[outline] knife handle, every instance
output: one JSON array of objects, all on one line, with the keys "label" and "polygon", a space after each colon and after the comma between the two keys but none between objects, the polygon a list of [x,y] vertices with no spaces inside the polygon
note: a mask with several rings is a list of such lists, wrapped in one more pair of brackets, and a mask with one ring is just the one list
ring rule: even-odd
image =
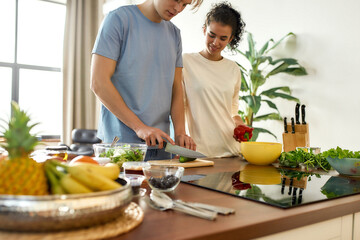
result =
[{"label": "knife handle", "polygon": [[292,132],[294,135],[295,131],[295,122],[293,116],[291,119]]},{"label": "knife handle", "polygon": [[288,133],[287,126],[287,119],[285,116],[284,121],[284,132],[287,133]]},{"label": "knife handle", "polygon": [[295,109],[295,116],[296,124],[300,124],[299,118],[300,116],[300,105],[301,104],[297,103]]},{"label": "knife handle", "polygon": [[301,107],[302,123],[302,124],[306,124],[305,117],[305,107],[307,106],[303,105]]}]

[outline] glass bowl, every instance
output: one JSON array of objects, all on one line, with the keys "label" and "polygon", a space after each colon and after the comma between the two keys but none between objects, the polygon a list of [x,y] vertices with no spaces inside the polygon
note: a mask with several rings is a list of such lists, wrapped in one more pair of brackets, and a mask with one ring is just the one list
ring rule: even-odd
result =
[{"label": "glass bowl", "polygon": [[341,158],[343,159],[328,157],[326,158],[329,163],[339,174],[353,176],[360,176],[360,158]]},{"label": "glass bowl", "polygon": [[150,163],[146,162],[126,162],[122,164],[125,174],[134,174],[143,175],[143,168],[147,166],[150,166]]},{"label": "glass bowl", "polygon": [[9,195],[0,195],[0,229],[14,231],[39,232],[58,231],[88,227],[109,222],[122,215],[124,210],[130,203],[133,196],[130,181],[126,179],[120,178],[116,181],[123,185],[120,189],[80,194],[53,195],[41,196]]},{"label": "glass bowl", "polygon": [[162,192],[169,192],[175,190],[175,189],[178,185],[184,173],[184,167],[174,166],[149,165],[151,166],[145,166],[143,169],[144,174],[149,185],[152,189]]},{"label": "glass bowl", "polygon": [[144,175],[134,174],[124,174],[124,177],[130,180],[130,183],[132,187],[133,195],[135,197],[141,195],[139,196],[144,196],[145,192],[146,194],[146,189],[141,188],[141,186],[144,180],[145,180],[145,176]]},{"label": "glass bowl", "polygon": [[135,161],[144,161],[147,149],[147,145],[146,144],[134,143],[118,143],[111,147],[111,143],[102,143],[98,144],[93,145],[95,157],[98,159],[105,158],[110,158],[110,162],[117,163],[121,167],[124,162]]}]

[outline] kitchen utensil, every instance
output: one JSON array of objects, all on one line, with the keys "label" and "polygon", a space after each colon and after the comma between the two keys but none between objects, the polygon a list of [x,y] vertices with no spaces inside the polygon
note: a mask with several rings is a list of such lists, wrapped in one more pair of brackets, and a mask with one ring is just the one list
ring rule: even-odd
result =
[{"label": "kitchen utensil", "polygon": [[[181,156],[191,158],[202,158],[206,157],[205,155],[199,152],[195,151],[183,147],[177,146],[179,145],[174,145],[164,140],[163,143],[164,150],[167,152]],[[158,145],[154,146],[149,146],[148,149],[158,149]],[[158,144],[158,141],[155,142]],[[143,142],[145,141],[143,140],[142,140]]]},{"label": "kitchen utensil", "polygon": [[[282,134],[283,140],[283,147],[284,147],[283,151],[286,152],[292,151],[296,149],[296,147],[308,147],[310,146],[309,137],[309,126],[305,121],[305,117],[303,117],[303,122],[305,122],[305,124],[298,124],[298,117],[297,110],[299,105],[298,104],[295,111],[296,119],[296,125],[294,118],[292,118],[290,124],[287,124],[284,128],[286,131]],[[287,129],[291,129],[291,133],[289,130]],[[284,124],[285,126],[285,122],[284,120]]]},{"label": "kitchen utensil", "polygon": [[269,142],[241,142],[240,145],[241,152],[244,158],[249,162],[256,165],[268,165],[272,163],[278,159],[282,151],[282,145],[281,143]]},{"label": "kitchen utensil", "polygon": [[119,141],[119,137],[115,136],[110,146],[112,148],[113,148],[115,144]]},{"label": "kitchen utensil", "polygon": [[287,119],[285,116],[284,121],[284,132],[287,133],[288,133],[287,126]]},{"label": "kitchen utensil", "polygon": [[156,160],[146,161],[152,165],[156,165],[173,166],[180,166],[186,168],[201,167],[210,166],[214,166],[214,162],[209,160],[201,159],[197,159],[193,161],[182,163],[179,162],[179,159],[173,159],[169,160]]},{"label": "kitchen utensil", "polygon": [[305,107],[307,106],[303,105],[301,107],[302,123],[302,124],[306,124],[305,117]]},{"label": "kitchen utensil", "polygon": [[172,209],[173,210],[178,211],[194,216],[209,220],[215,220],[217,216],[217,213],[212,211],[206,211],[208,210],[194,208],[175,202],[169,197],[165,194],[152,190],[151,194],[150,195],[150,200],[152,200],[154,205],[153,206],[161,207],[163,211],[164,210]]},{"label": "kitchen utensil", "polygon": [[204,158],[207,157],[203,154],[199,152],[195,151],[182,147],[175,145],[173,145],[167,142],[164,142],[165,147],[165,151],[170,153],[179,155],[180,156],[192,158]]},{"label": "kitchen utensil", "polygon": [[231,214],[235,212],[235,209],[219,206],[211,205],[202,203],[192,202],[185,202],[181,200],[175,200],[175,202],[186,205],[192,207],[205,209],[211,211],[213,211],[223,215],[227,215]]},{"label": "kitchen utensil", "polygon": [[[209,219],[206,217],[198,216],[198,213],[193,211],[190,212],[188,209],[182,207],[171,205],[164,205],[158,202],[156,202],[150,198],[146,196],[145,197],[145,202],[152,208],[156,210],[163,211],[169,210],[171,209],[175,211],[178,211],[187,214],[202,218]],[[212,220],[214,219],[210,219],[208,220]]]},{"label": "kitchen utensil", "polygon": [[295,114],[296,124],[300,124],[299,118],[300,116],[300,105],[301,104],[297,103],[295,109]]}]

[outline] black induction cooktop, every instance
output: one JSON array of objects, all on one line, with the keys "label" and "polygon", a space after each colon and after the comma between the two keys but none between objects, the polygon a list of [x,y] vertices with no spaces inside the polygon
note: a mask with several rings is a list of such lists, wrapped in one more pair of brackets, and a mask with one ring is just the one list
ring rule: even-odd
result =
[{"label": "black induction cooktop", "polygon": [[289,208],[317,202],[356,194],[360,194],[360,178],[351,178],[344,176],[332,176],[288,169],[276,168],[273,166],[258,166],[248,164],[241,171],[233,172],[222,172],[203,175],[191,175],[183,176],[182,182],[228,194],[238,197],[282,208]]}]

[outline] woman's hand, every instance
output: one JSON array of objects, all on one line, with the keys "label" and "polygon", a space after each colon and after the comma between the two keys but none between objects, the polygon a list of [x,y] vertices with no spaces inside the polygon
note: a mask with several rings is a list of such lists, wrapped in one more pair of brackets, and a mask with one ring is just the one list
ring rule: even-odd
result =
[{"label": "woman's hand", "polygon": [[233,136],[236,141],[240,142],[245,141],[249,141],[251,139],[253,134],[252,135],[253,128],[249,127],[248,126],[244,124],[239,124],[234,130],[234,134]]}]

